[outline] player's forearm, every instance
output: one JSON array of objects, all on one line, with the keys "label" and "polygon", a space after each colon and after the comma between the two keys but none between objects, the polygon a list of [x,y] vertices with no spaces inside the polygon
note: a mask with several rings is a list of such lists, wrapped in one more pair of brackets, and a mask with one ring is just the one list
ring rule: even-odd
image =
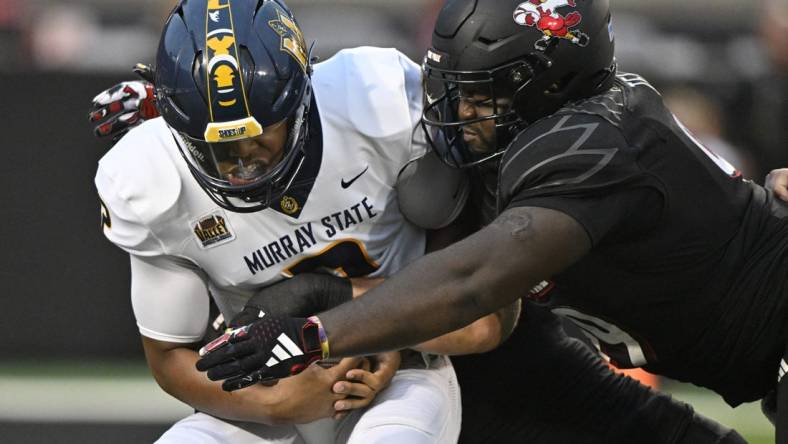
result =
[{"label": "player's forearm", "polygon": [[[486,316],[465,327],[419,344],[411,348],[419,351],[437,354],[456,355],[482,353],[494,349],[506,337],[513,326],[504,326],[501,320],[504,309],[497,313]],[[353,298],[359,297],[385,280],[381,278],[358,278],[352,280],[353,286]],[[512,316],[503,316],[506,320]]]},{"label": "player's forearm", "polygon": [[496,309],[494,305],[482,305],[481,292],[490,286],[482,283],[488,280],[481,275],[486,273],[484,264],[487,260],[489,251],[473,240],[473,236],[462,243],[471,245],[456,245],[423,257],[361,298],[319,315],[328,333],[332,355],[344,355],[365,354],[383,349],[389,350],[404,348],[461,328]]},{"label": "player's forearm", "polygon": [[584,229],[568,216],[551,210],[526,208],[509,210],[483,230],[445,249],[428,255],[413,263],[363,297],[318,315],[328,335],[331,354],[337,356],[364,354],[407,347],[458,329],[485,315],[513,302],[536,283],[561,271],[588,251],[590,242]]},{"label": "player's forearm", "polygon": [[174,397],[202,412],[225,419],[271,424],[281,424],[283,420],[279,413],[278,390],[260,385],[243,390],[230,393],[222,390],[220,382],[210,381],[206,376],[195,369],[195,363],[198,358],[197,353],[187,348],[176,348],[165,352],[160,352],[158,357],[151,357],[151,353],[146,349],[149,365],[156,380],[162,389]]}]

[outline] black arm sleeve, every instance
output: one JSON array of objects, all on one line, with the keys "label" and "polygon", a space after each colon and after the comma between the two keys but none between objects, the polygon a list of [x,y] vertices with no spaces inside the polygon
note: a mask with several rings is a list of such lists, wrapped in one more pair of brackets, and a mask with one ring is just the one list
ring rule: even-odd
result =
[{"label": "black arm sleeve", "polygon": [[253,322],[258,318],[261,311],[268,315],[298,317],[307,317],[319,312],[324,311],[351,300],[353,296],[352,282],[348,279],[327,274],[313,273],[302,273],[295,276],[259,290],[246,304],[244,308],[230,323],[230,327],[238,327]]}]

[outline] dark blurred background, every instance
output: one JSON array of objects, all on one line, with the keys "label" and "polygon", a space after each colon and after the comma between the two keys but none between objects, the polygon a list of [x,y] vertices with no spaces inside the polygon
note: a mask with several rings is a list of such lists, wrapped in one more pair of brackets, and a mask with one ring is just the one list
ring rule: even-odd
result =
[{"label": "dark blurred background", "polygon": [[[128,297],[128,266],[125,254],[105,241],[99,228],[99,207],[92,180],[98,160],[110,144],[93,138],[86,114],[92,96],[121,80],[133,78],[129,71],[134,62],[152,62],[161,26],[174,0],[0,0],[0,144],[6,160],[0,163],[0,212],[3,222],[0,232],[0,286],[6,315],[0,325],[0,397],[14,403],[2,384],[62,377],[123,378],[127,369],[147,382],[141,348]],[[708,147],[741,169],[745,175],[760,183],[769,170],[788,163],[788,0],[665,0],[653,3],[636,0],[611,0],[621,69],[642,74],[659,88],[674,111]],[[442,0],[290,0],[291,5],[308,41],[316,41],[316,54],[324,60],[341,48],[363,45],[396,47],[419,62],[429,42],[432,25]],[[0,404],[0,435],[19,437],[38,429],[18,410]],[[147,440],[124,431],[133,443]],[[36,418],[35,400],[28,417]],[[91,437],[81,436],[81,442],[92,442]],[[30,390],[22,388],[20,398]]]}]

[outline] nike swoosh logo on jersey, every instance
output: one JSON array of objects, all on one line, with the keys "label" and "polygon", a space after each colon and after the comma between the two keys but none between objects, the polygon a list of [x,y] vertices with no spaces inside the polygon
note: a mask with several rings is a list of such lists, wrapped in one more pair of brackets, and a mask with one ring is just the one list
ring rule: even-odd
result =
[{"label": "nike swoosh logo on jersey", "polygon": [[341,181],[341,185],[343,189],[347,189],[349,187],[358,179],[364,174],[366,173],[369,167],[367,164],[367,167],[359,174],[353,178],[346,182],[343,178]]}]

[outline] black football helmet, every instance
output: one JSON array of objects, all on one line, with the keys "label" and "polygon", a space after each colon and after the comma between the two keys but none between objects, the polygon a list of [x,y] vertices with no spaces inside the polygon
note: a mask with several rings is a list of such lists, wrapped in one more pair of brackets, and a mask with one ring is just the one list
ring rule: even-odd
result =
[{"label": "black football helmet", "polygon": [[[422,123],[434,149],[447,164],[460,168],[474,166],[500,156],[513,137],[527,125],[553,113],[568,102],[596,95],[610,88],[615,76],[614,41],[608,0],[448,0],[439,14],[429,49],[423,63],[427,97]],[[464,143],[464,126],[490,120],[495,122],[495,142],[489,151],[472,150]],[[489,98],[489,112],[464,121],[457,112],[461,102],[474,94]]]},{"label": "black football helmet", "polygon": [[[180,0],[164,25],[157,55],[154,82],[159,110],[172,131],[181,152],[197,182],[219,206],[234,212],[253,212],[267,207],[285,193],[302,165],[309,126],[308,118],[311,102],[311,64],[302,33],[291,12],[280,0]],[[280,161],[271,167],[252,160],[245,162],[232,156],[233,142],[258,136],[267,128],[287,124],[287,141]]]}]

